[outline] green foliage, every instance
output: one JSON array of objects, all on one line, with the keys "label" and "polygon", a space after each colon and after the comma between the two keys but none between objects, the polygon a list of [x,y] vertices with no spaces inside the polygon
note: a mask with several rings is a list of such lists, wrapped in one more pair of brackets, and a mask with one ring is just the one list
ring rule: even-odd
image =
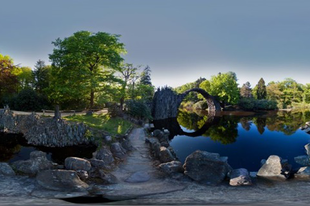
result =
[{"label": "green foliage", "polygon": [[258,99],[266,99],[267,95],[267,92],[265,82],[263,78],[261,78],[258,83],[255,87],[255,98]]},{"label": "green foliage", "polygon": [[50,98],[54,100],[55,103],[59,103],[66,100],[72,100],[80,98],[89,99],[89,106],[91,109],[94,105],[95,94],[100,91],[101,91],[105,84],[112,75],[108,68],[114,69],[115,70],[119,68],[120,64],[123,60],[120,55],[126,52],[124,48],[124,44],[119,42],[119,35],[113,35],[103,32],[93,33],[86,31],[80,31],[75,33],[71,36],[62,40],[58,38],[52,43],[55,47],[52,54],[49,57],[52,62],[52,77],[49,89]]},{"label": "green foliage", "polygon": [[252,92],[251,86],[249,82],[247,82],[244,84],[243,85],[240,90],[240,97],[247,98],[251,98],[253,97]]},{"label": "green foliage", "polygon": [[194,110],[206,110],[208,107],[208,105],[206,101],[204,100],[200,101],[199,101],[194,104],[193,107]]},{"label": "green foliage", "polygon": [[51,68],[51,66],[46,66],[43,60],[38,60],[32,73],[34,79],[33,86],[36,92],[40,94],[46,94],[46,90],[49,86],[50,82]]},{"label": "green foliage", "polygon": [[51,108],[51,105],[49,103],[47,98],[42,95],[38,95],[35,91],[29,88],[26,88],[19,92],[18,95],[17,95],[10,99],[9,103],[10,107],[10,108],[21,111],[40,111],[43,109],[47,109]]},{"label": "green foliage", "polygon": [[146,120],[150,120],[152,119],[150,106],[144,101],[142,100],[128,100],[127,102],[126,100],[127,113],[132,116],[136,118]]},{"label": "green foliage", "polygon": [[149,66],[146,66],[141,74],[140,80],[140,84],[145,85],[152,86],[151,79],[151,70]]},{"label": "green foliage", "polygon": [[0,56],[0,103],[5,103],[4,100],[7,99],[12,96],[16,93],[18,92],[19,83],[18,78],[16,74],[14,74],[14,70],[17,68],[14,65],[12,58],[8,56],[3,56],[1,53]]},{"label": "green foliage", "polygon": [[82,115],[68,116],[63,118],[67,120],[75,122],[82,122],[87,125],[93,128],[100,129],[101,129],[107,132],[112,135],[119,135],[117,134],[124,135],[133,125],[132,123],[128,121],[118,117],[114,118],[112,118],[107,114],[103,115]]},{"label": "green foliage", "polygon": [[14,73],[17,77],[19,83],[18,87],[18,91],[20,91],[27,88],[31,88],[34,81],[31,68],[27,67],[15,67],[13,71],[13,75]]},{"label": "green foliage", "polygon": [[238,104],[242,109],[247,110],[274,110],[278,108],[277,102],[273,100],[269,100],[263,99],[259,100],[252,98],[243,98],[241,99],[240,99]]},{"label": "green foliage", "polygon": [[210,81],[208,80],[205,81],[200,84],[200,88],[204,89],[205,90],[210,94],[218,97],[220,101],[221,101],[225,104],[227,103],[231,104],[235,104],[238,102],[239,98],[239,91],[236,76],[236,74],[232,72],[222,74],[220,73],[216,76],[212,76]]},{"label": "green foliage", "polygon": [[[179,94],[181,94],[191,89],[195,88],[199,88],[199,86],[202,82],[206,80],[205,78],[201,78],[201,77],[194,82],[188,83],[176,88],[175,87],[175,91]],[[187,95],[186,95],[183,101],[187,102],[188,101],[196,102],[200,100],[199,99],[196,92],[191,92]]]}]

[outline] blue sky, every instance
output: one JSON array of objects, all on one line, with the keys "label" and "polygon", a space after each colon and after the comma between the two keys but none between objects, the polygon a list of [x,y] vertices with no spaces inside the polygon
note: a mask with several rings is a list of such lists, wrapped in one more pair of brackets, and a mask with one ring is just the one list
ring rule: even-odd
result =
[{"label": "blue sky", "polygon": [[240,86],[248,80],[254,88],[260,78],[264,77],[266,84],[270,81],[282,81],[285,77],[290,77],[303,84],[310,82],[310,1],[305,0],[179,0],[28,0],[0,0],[0,53],[11,56],[18,65],[34,67],[37,60],[41,59],[50,64],[48,57],[52,52],[53,48],[52,41],[59,37],[63,39],[71,35],[76,31],[85,30],[96,32],[100,31],[123,35],[120,39],[126,46],[128,54],[124,56],[126,62],[138,65],[149,65],[152,71],[152,81],[155,86],[178,86],[188,82],[194,81],[200,77],[208,78],[220,72],[234,71],[237,75],[238,81]]}]

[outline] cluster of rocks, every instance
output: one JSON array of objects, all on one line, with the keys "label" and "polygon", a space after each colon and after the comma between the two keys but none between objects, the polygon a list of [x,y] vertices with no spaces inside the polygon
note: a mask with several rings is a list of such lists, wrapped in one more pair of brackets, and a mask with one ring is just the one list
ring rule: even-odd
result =
[{"label": "cluster of rocks", "polygon": [[22,160],[14,162],[10,165],[2,162],[0,164],[0,175],[10,176],[21,175],[27,175],[36,179],[37,184],[47,190],[71,192],[85,192],[86,195],[91,193],[93,183],[108,184],[114,184],[118,182],[118,179],[109,172],[114,169],[118,162],[123,160],[128,152],[133,149],[129,141],[123,141],[121,142],[115,142],[110,144],[110,146],[105,145],[95,152],[93,153],[93,157],[90,159],[75,157],[67,157],[64,162],[63,166],[48,160],[45,153],[41,151],[35,151],[31,152],[29,160]]},{"label": "cluster of rocks", "polygon": [[303,166],[296,172],[295,177],[303,179],[310,179],[310,144],[306,144],[304,147],[307,155],[304,155],[298,156],[294,158],[295,162]]},{"label": "cluster of rocks", "polygon": [[85,134],[91,129],[83,123],[70,123],[62,119],[43,118],[33,113],[30,115],[17,115],[12,112],[9,108],[4,108],[6,109],[0,110],[0,131],[8,133],[19,133],[23,134],[29,144],[36,145],[42,145],[48,147],[59,147],[70,146],[74,145],[95,143],[94,137],[89,137]]},{"label": "cluster of rocks", "polygon": [[249,173],[246,169],[242,168],[234,170],[230,166],[227,161],[228,157],[222,157],[216,153],[211,153],[204,151],[197,150],[186,158],[184,165],[178,160],[172,148],[169,144],[168,134],[163,131],[159,130],[154,130],[151,137],[146,139],[146,142],[150,144],[151,151],[154,158],[158,159],[161,163],[158,165],[159,169],[171,177],[175,179],[180,179],[184,177],[188,177],[193,180],[200,183],[209,184],[218,184],[226,179],[230,179],[230,185],[234,186],[243,185],[251,185],[252,183]]}]

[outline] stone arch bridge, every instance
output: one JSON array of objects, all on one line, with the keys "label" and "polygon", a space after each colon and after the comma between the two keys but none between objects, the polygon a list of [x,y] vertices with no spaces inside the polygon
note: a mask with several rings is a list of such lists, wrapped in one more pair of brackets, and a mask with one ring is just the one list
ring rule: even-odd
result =
[{"label": "stone arch bridge", "polygon": [[199,88],[195,88],[188,90],[181,94],[177,94],[171,89],[167,87],[164,88],[160,89],[158,89],[155,93],[153,98],[152,107],[152,116],[154,120],[157,120],[171,118],[176,118],[178,113],[178,109],[182,101],[185,97],[185,96],[191,92],[195,92],[199,93],[206,99],[208,106],[209,116],[210,114],[214,114],[218,111],[221,111],[221,107],[218,101],[212,96],[207,92],[204,90]]}]

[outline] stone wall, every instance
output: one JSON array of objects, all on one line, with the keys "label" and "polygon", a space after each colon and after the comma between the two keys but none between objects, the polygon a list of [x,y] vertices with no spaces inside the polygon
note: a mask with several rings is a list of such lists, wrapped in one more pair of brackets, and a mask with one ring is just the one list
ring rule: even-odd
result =
[{"label": "stone wall", "polygon": [[29,144],[36,145],[43,145],[49,147],[59,147],[76,145],[83,144],[88,144],[94,140],[85,137],[85,133],[90,129],[82,123],[70,123],[66,121],[61,119],[57,119],[42,117],[33,113],[30,115],[17,115],[15,114],[7,108],[0,110],[0,131],[8,133],[20,133],[24,135]]}]

